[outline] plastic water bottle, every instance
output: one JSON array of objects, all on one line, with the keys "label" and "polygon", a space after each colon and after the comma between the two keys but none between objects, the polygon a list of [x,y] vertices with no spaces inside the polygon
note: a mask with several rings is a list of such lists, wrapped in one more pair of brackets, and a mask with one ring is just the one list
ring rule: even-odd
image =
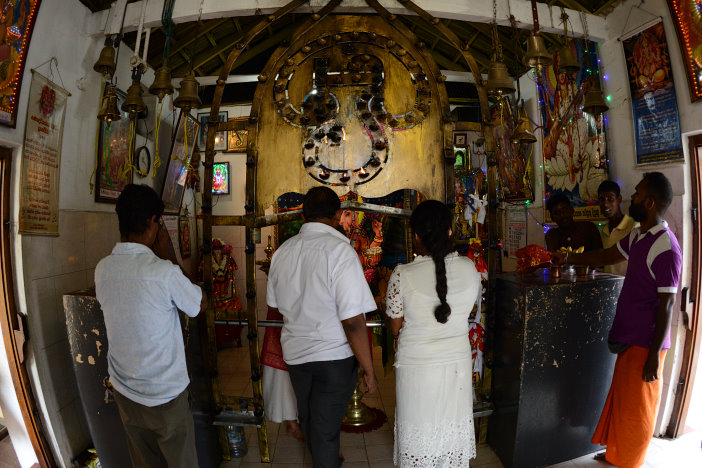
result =
[{"label": "plastic water bottle", "polygon": [[227,428],[227,436],[230,455],[232,458],[243,457],[247,454],[247,447],[244,429],[242,426],[229,425]]}]

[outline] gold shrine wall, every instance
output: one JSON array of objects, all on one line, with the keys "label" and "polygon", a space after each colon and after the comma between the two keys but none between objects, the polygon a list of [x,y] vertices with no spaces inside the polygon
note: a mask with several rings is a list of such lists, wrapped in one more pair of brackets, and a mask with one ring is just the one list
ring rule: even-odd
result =
[{"label": "gold shrine wall", "polygon": [[[282,194],[288,192],[304,193],[311,187],[327,184],[340,195],[352,190],[365,197],[383,196],[396,190],[409,188],[417,190],[429,198],[444,200],[445,193],[443,148],[451,137],[452,124],[443,124],[441,116],[448,113],[448,104],[443,82],[437,82],[438,68],[431,58],[415,48],[411,40],[400,34],[379,17],[361,16],[330,16],[290,45],[277,49],[265,69],[266,81],[258,85],[251,112],[256,120],[249,125],[250,155],[256,157],[256,214],[260,215]],[[378,158],[386,158],[378,168],[365,165],[371,173],[365,180],[354,176],[346,185],[339,182],[339,173],[333,173],[327,182],[313,177],[320,170],[316,167],[309,168],[304,165],[305,143],[310,141],[321,125],[303,104],[304,98],[313,99],[309,94],[314,87],[313,75],[320,59],[328,61],[329,76],[339,81],[327,86],[327,100],[330,92],[339,103],[334,118],[344,127],[345,137],[344,143],[320,156],[326,165],[355,169],[357,174],[375,148],[373,141],[387,141],[385,151],[376,151]],[[364,120],[358,102],[372,84],[370,70],[382,68],[382,83],[383,111],[375,111],[388,114],[376,135],[367,130],[373,118]],[[307,126],[299,121],[305,114],[314,117]],[[356,71],[362,78],[355,83],[351,76]],[[352,61],[358,63],[356,70],[350,70]]]}]

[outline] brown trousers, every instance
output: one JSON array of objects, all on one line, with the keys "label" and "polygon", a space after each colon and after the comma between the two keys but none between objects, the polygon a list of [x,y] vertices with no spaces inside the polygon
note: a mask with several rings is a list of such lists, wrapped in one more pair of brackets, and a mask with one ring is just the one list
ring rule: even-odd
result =
[{"label": "brown trousers", "polygon": [[194,425],[189,402],[189,393],[186,388],[179,396],[167,403],[153,407],[149,407],[135,402],[114,390],[114,395],[126,434],[130,456],[135,468],[197,468],[198,464],[195,443]]}]

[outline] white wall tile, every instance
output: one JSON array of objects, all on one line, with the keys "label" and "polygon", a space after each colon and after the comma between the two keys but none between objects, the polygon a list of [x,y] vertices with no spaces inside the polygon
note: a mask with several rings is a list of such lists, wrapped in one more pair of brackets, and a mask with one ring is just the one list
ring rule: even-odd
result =
[{"label": "white wall tile", "polygon": [[34,349],[36,354],[41,354],[46,346],[59,340],[63,335],[65,338],[65,322],[59,319],[57,311],[55,284],[53,277],[32,280],[29,284],[28,307],[28,321],[30,341]]},{"label": "white wall tile", "polygon": [[56,267],[58,274],[74,272],[85,268],[85,213],[83,212],[61,210],[59,214],[59,237],[53,238],[53,261]]}]

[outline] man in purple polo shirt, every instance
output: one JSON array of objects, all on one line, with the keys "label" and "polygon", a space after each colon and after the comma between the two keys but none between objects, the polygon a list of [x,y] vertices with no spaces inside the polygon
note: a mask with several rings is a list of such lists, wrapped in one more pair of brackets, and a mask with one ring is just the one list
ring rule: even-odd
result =
[{"label": "man in purple polo shirt", "polygon": [[610,248],[581,254],[565,253],[553,253],[554,263],[584,264],[593,266],[609,265],[628,260],[628,265],[613,324],[609,334],[609,348],[618,355],[608,397],[591,443],[606,445],[607,451],[595,456],[619,467],[637,467],[643,464],[653,431],[660,390],[659,371],[666,351],[670,346],[670,323],[682,265],[681,249],[663,217],[673,198],[672,185],[661,172],[645,173],[632,198],[629,213],[641,225]]}]

